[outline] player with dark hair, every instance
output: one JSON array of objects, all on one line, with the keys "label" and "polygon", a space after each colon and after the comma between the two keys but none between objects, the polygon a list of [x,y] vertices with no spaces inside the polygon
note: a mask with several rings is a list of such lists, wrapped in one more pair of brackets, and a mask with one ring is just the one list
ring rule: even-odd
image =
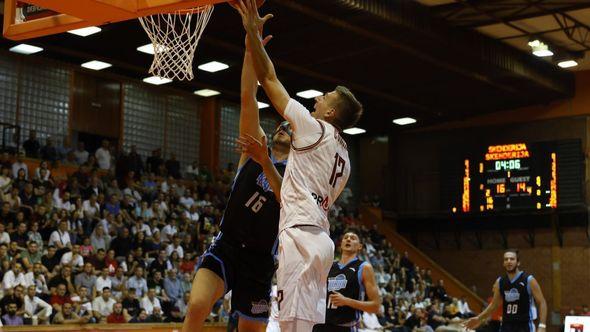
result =
[{"label": "player with dark hair", "polygon": [[184,332],[201,331],[204,323],[216,301],[231,290],[232,294],[231,301],[232,312],[239,315],[239,331],[264,331],[269,312],[271,282],[275,269],[273,250],[277,237],[280,206],[279,202],[282,177],[289,151],[291,130],[288,123],[281,123],[273,134],[270,155],[266,143],[265,134],[259,123],[259,111],[256,98],[257,85],[252,66],[250,54],[247,49],[244,59],[241,86],[240,140],[243,150],[239,163],[239,168],[233,183],[231,192],[220,227],[221,232],[201,258],[193,284],[183,328]]},{"label": "player with dark hair", "polygon": [[274,66],[264,48],[259,28],[273,15],[259,16],[256,0],[238,0],[234,6],[241,16],[243,25],[246,31],[257,78],[278,113],[291,124],[293,134],[289,159],[281,189],[281,215],[279,225],[279,243],[277,279],[278,287],[279,320],[282,331],[311,331],[314,325],[325,321],[325,315],[327,276],[333,261],[334,245],[329,236],[328,211],[346,185],[351,171],[346,142],[341,136],[341,131],[355,125],[362,113],[362,106],[347,88],[341,87],[316,98],[314,111],[310,113],[303,105],[291,98],[277,76]]},{"label": "player with dark hair", "polygon": [[503,302],[501,332],[535,332],[535,326],[533,321],[537,318],[537,311],[535,303],[538,305],[540,314],[538,328],[539,332],[545,332],[546,328],[547,308],[547,304],[537,280],[532,275],[520,270],[520,263],[519,251],[515,249],[510,249],[505,251],[503,259],[503,264],[506,271],[506,275],[498,278],[494,284],[493,291],[494,292],[492,301],[482,313],[477,316],[472,318],[465,322],[465,327],[469,329],[476,329],[495,311],[501,301]]},{"label": "player with dark hair", "polygon": [[322,332],[355,331],[360,323],[362,312],[377,313],[380,308],[381,302],[373,268],[369,263],[362,260],[357,256],[362,247],[358,235],[353,232],[348,232],[342,237],[341,248],[341,259],[334,262],[328,276],[328,298],[326,312],[326,323],[315,325],[313,331]]}]

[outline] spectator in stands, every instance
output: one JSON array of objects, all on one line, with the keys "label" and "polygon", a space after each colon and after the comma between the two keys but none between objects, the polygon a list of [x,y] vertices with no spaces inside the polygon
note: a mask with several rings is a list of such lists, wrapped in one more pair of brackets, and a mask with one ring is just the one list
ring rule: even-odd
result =
[{"label": "spectator in stands", "polygon": [[4,326],[20,326],[24,325],[23,319],[22,315],[17,314],[17,307],[16,303],[9,303],[7,307],[7,313],[2,316],[2,321]]},{"label": "spectator in stands", "polygon": [[136,266],[135,271],[133,276],[129,278],[126,285],[128,289],[133,288],[136,290],[136,295],[138,298],[142,298],[148,291],[146,279],[143,277],[144,271],[142,267],[137,267]]},{"label": "spectator in stands", "polygon": [[27,270],[31,270],[36,263],[41,263],[42,259],[42,253],[38,250],[38,246],[37,242],[33,241],[27,241],[27,249],[22,251],[21,255],[21,259],[24,266]]},{"label": "spectator in stands", "polygon": [[129,229],[125,226],[122,230],[121,235],[116,237],[111,240],[110,249],[114,249],[116,257],[127,257],[132,248],[132,242],[129,236]]},{"label": "spectator in stands", "polygon": [[199,170],[198,163],[197,161],[193,161],[193,163],[188,165],[186,169],[186,175],[188,179],[193,180],[197,180],[199,175]]},{"label": "spectator in stands", "polygon": [[[114,275],[113,275],[109,277],[111,281],[112,288],[112,293],[115,298],[120,299],[121,299],[123,292],[126,288],[127,277],[124,275],[124,271],[122,267],[118,266],[115,270]],[[110,267],[109,270],[110,272]]]},{"label": "spectator in stands", "polygon": [[148,321],[148,316],[146,310],[142,309],[141,308],[138,315],[130,320],[130,323],[147,323]]},{"label": "spectator in stands", "polygon": [[41,148],[40,151],[40,157],[44,160],[46,160],[52,163],[52,164],[61,159],[60,158],[60,157],[57,149],[54,144],[52,137],[48,136],[46,139],[46,145]]},{"label": "spectator in stands", "polygon": [[47,248],[47,253],[43,256],[42,257],[41,261],[43,265],[47,270],[49,273],[53,273],[55,267],[59,265],[60,261],[59,257],[56,254],[57,250],[55,246],[51,245]]},{"label": "spectator in stands", "polygon": [[39,158],[40,144],[37,139],[37,137],[36,130],[30,130],[29,133],[29,138],[23,143],[23,147],[25,151],[27,157],[32,158]]},{"label": "spectator in stands", "polygon": [[80,272],[84,268],[84,260],[80,252],[80,245],[76,244],[72,246],[72,250],[62,255],[60,262],[62,265],[66,265],[71,266],[74,273]]},{"label": "spectator in stands", "polygon": [[12,263],[12,268],[5,273],[2,282],[2,287],[5,293],[9,290],[12,289],[18,285],[25,286],[26,284],[24,275],[22,265],[15,260]]},{"label": "spectator in stands", "polygon": [[184,255],[184,251],[181,245],[180,246],[181,240],[180,235],[176,234],[173,237],[172,242],[166,248],[166,252],[169,257],[171,256],[173,252],[177,252],[179,259],[180,257],[181,260]]},{"label": "spectator in stands", "polygon": [[175,153],[171,153],[170,155],[170,159],[165,162],[165,165],[168,175],[171,176],[176,179],[180,179],[181,178],[180,169],[180,163],[177,159],[176,161],[176,157]]},{"label": "spectator in stands", "polygon": [[160,169],[164,162],[162,158],[161,157],[161,149],[156,149],[152,151],[152,155],[146,159],[147,168],[148,172],[152,172],[156,175],[162,175]]},{"label": "spectator in stands", "polygon": [[59,296],[64,296],[67,294],[71,294],[76,293],[76,290],[72,275],[72,270],[70,266],[62,266],[61,269],[60,274],[55,276],[49,281],[48,286],[52,295],[58,294],[59,292],[60,285],[65,285],[64,294]]},{"label": "spectator in stands", "polygon": [[107,250],[111,242],[111,236],[106,233],[103,225],[99,224],[95,228],[90,237],[90,242],[94,250],[98,250],[100,249]]},{"label": "spectator in stands", "polygon": [[93,311],[93,315],[98,322],[102,323],[106,322],[107,317],[113,312],[113,307],[116,302],[115,300],[111,298],[111,293],[110,288],[106,287],[101,290],[101,296],[98,296],[93,300],[92,305]]},{"label": "spectator in stands", "polygon": [[94,274],[94,266],[90,263],[84,264],[83,272],[76,275],[75,280],[75,285],[78,290],[82,286],[86,287],[90,292],[92,298],[96,297],[97,293],[96,285],[96,281],[97,277]]},{"label": "spectator in stands", "polygon": [[140,303],[138,299],[137,300],[136,292],[135,288],[129,288],[126,295],[122,301],[122,305],[123,307],[130,315],[135,317],[140,311]]},{"label": "spectator in stands", "polygon": [[23,249],[27,247],[28,236],[27,233],[27,224],[24,222],[20,222],[17,227],[16,231],[13,232],[10,236],[12,242],[16,242],[19,247]]},{"label": "spectator in stands", "polygon": [[106,319],[107,323],[112,324],[123,324],[128,322],[131,318],[128,313],[124,310],[121,303],[115,303],[113,306],[112,312]]},{"label": "spectator in stands", "polygon": [[30,318],[34,322],[38,320],[41,324],[48,323],[53,310],[51,306],[36,295],[37,291],[35,285],[31,285],[27,287],[27,293],[24,299],[24,307],[25,311],[24,316],[26,318]]},{"label": "spectator in stands", "polygon": [[85,144],[83,141],[79,141],[81,142],[78,142],[78,148],[73,152],[75,156],[77,164],[81,165],[87,162],[88,160],[89,155],[88,150],[87,152],[85,148]]},{"label": "spectator in stands", "polygon": [[[11,241],[10,236],[5,230],[5,226],[4,223],[0,223],[0,244],[4,244],[8,245]],[[5,203],[4,206],[8,206],[8,203]],[[4,222],[6,222],[6,219],[4,219]]]},{"label": "spectator in stands", "polygon": [[36,221],[31,223],[31,227],[27,234],[28,240],[33,242],[37,244],[37,251],[41,254],[43,250],[44,246],[42,235],[39,232],[39,222]]},{"label": "spectator in stands", "polygon": [[161,305],[159,300],[156,296],[156,292],[155,288],[150,288],[147,293],[142,299],[140,303],[141,308],[145,310],[148,315],[152,315],[154,313],[155,309],[156,308],[157,308],[161,309]]},{"label": "spectator in stands", "polygon": [[177,276],[177,270],[173,268],[173,269],[168,270],[168,276],[164,280],[164,289],[170,301],[174,304],[182,298],[183,294],[181,284],[181,280]]},{"label": "spectator in stands", "polygon": [[28,171],[28,167],[24,160],[25,155],[24,152],[19,152],[16,157],[16,161],[11,165],[12,173],[12,177],[16,179],[18,176],[19,171],[22,169],[24,173],[24,179],[28,179],[29,172]]},{"label": "spectator in stands", "polygon": [[163,315],[161,307],[154,307],[153,310],[152,314],[148,316],[147,321],[151,323],[163,323],[165,318]]},{"label": "spectator in stands", "polygon": [[48,294],[49,292],[45,271],[45,267],[40,263],[34,263],[32,269],[27,273],[26,273],[24,277],[26,286],[30,287],[31,285],[36,287],[36,292],[40,294]]},{"label": "spectator in stands", "polygon": [[67,289],[66,284],[62,283],[61,283],[57,286],[57,290],[55,294],[51,296],[50,303],[55,311],[60,313],[63,309],[64,304],[69,303],[67,304],[71,304],[73,303],[70,297],[67,293]]},{"label": "spectator in stands", "polygon": [[190,299],[190,291],[185,291],[183,294],[182,298],[178,299],[175,304],[175,308],[176,306],[179,310],[181,316],[184,317],[186,316],[188,304]]},{"label": "spectator in stands", "polygon": [[57,312],[53,319],[53,324],[84,324],[88,323],[90,319],[88,316],[80,317],[73,311],[73,307],[72,303],[64,303],[63,310]]},{"label": "spectator in stands", "polygon": [[10,173],[10,167],[0,166],[0,197],[1,197],[9,193],[12,187],[12,179]]},{"label": "spectator in stands", "polygon": [[110,150],[109,145],[109,141],[105,139],[102,143],[101,147],[96,151],[95,155],[98,165],[99,168],[103,170],[109,170],[111,167],[111,159],[112,159]]},{"label": "spectator in stands", "polygon": [[71,249],[72,247],[70,236],[68,229],[68,220],[61,220],[59,223],[58,229],[52,233],[49,239],[48,246],[55,246],[58,250],[63,252],[66,249]]},{"label": "spectator in stands", "polygon": [[149,272],[153,274],[155,271],[159,271],[161,273],[165,273],[165,271],[169,269],[167,262],[167,258],[168,256],[165,250],[160,250],[158,255],[156,259],[152,261],[149,268]]}]

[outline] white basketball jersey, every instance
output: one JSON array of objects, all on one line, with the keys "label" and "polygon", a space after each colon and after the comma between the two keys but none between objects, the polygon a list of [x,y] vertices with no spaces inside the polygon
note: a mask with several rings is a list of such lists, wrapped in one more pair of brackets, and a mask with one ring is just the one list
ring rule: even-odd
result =
[{"label": "white basketball jersey", "polygon": [[311,225],[320,227],[329,233],[328,211],[345,187],[351,171],[349,158],[346,143],[334,126],[322,120],[317,120],[322,128],[321,138],[313,145],[303,148],[297,148],[292,144],[281,189],[281,207],[279,231],[289,227],[304,225]]}]

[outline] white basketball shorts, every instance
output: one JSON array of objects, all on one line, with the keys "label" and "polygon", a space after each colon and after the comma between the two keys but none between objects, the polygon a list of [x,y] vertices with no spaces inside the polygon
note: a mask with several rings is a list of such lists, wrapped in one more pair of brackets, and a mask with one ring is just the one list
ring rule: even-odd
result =
[{"label": "white basketball shorts", "polygon": [[277,278],[278,290],[277,299],[279,306],[279,321],[305,320],[316,323],[324,323],[325,319],[327,288],[327,277],[334,258],[334,243],[326,232],[317,226],[298,226],[285,229],[279,234],[279,243],[278,254],[279,264],[277,272]]}]

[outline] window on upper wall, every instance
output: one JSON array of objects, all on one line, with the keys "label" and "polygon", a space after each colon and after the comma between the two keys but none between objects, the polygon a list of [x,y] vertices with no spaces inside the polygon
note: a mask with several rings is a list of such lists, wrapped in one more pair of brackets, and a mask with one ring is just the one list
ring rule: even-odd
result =
[{"label": "window on upper wall", "polygon": [[194,98],[183,96],[168,96],[167,129],[167,152],[166,159],[169,159],[170,153],[174,153],[181,164],[183,170],[195,161],[199,161],[200,135],[200,120],[198,110],[198,105]]},{"label": "window on upper wall", "polygon": [[36,129],[41,146],[45,145],[45,139],[51,135],[56,146],[61,146],[68,133],[68,122],[70,94],[70,70],[56,62],[50,62],[44,59],[42,64],[35,60],[25,60],[22,64],[19,96],[19,124],[22,128],[21,133],[21,143],[27,139],[29,130]]}]

